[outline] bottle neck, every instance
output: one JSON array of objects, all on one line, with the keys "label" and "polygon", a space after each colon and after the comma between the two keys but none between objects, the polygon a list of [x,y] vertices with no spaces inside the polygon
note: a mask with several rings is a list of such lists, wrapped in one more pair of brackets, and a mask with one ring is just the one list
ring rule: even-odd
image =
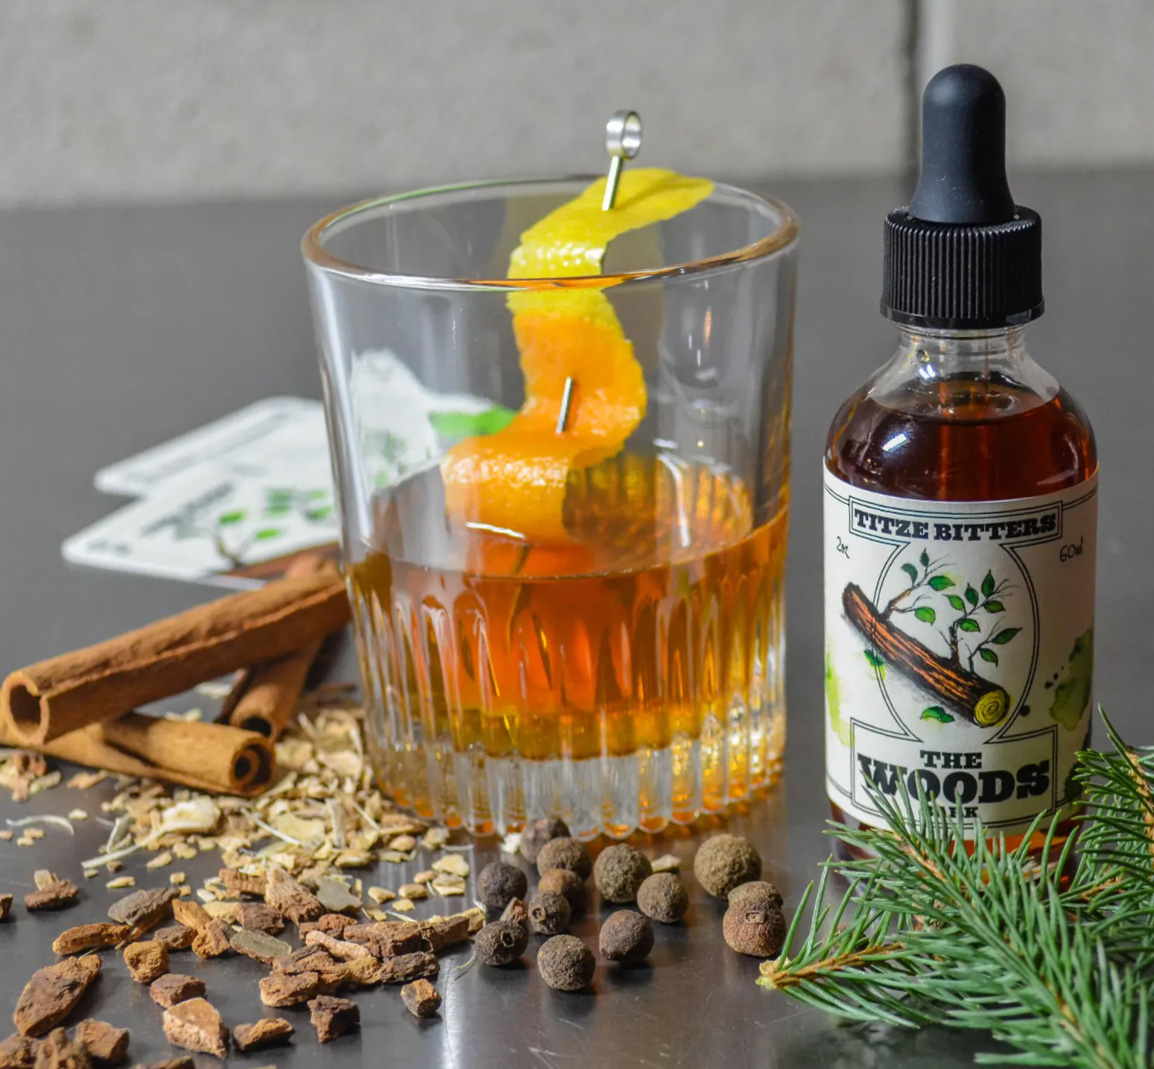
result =
[{"label": "bottle neck", "polygon": [[899,329],[901,334],[897,355],[903,361],[914,360],[921,378],[946,378],[956,375],[988,375],[994,370],[1007,370],[1025,364],[1029,359],[1024,340],[1024,329],[1019,326],[991,330],[971,331],[918,329],[903,326]]}]

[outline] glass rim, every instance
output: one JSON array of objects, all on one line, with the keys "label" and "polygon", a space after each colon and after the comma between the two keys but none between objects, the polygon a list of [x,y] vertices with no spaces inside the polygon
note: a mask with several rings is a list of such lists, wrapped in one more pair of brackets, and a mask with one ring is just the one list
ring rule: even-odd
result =
[{"label": "glass rim", "polygon": [[414,275],[375,270],[335,256],[324,247],[324,239],[331,228],[363,213],[405,201],[442,194],[495,188],[596,181],[600,175],[565,175],[561,176],[500,178],[456,183],[366,199],[338,209],[319,220],[306,231],[301,244],[301,251],[307,263],[329,274],[379,285],[389,285],[412,289],[531,291],[535,290],[597,288],[709,273],[738,264],[765,259],[797,243],[801,221],[783,201],[722,182],[714,182],[715,188],[731,191],[778,212],[779,223],[772,233],[750,244],[702,259],[636,271],[579,276],[524,278],[469,278]]}]

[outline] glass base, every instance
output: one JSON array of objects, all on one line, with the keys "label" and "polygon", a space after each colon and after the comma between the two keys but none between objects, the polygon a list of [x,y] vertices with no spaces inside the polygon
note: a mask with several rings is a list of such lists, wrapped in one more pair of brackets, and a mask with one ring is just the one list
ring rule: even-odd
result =
[{"label": "glass base", "polygon": [[562,817],[575,837],[587,840],[600,835],[624,839],[635,831],[660,832],[670,824],[689,824],[702,814],[715,814],[775,784],[781,771],[785,734],[785,712],[779,702],[751,712],[746,705],[734,703],[724,724],[718,717],[706,716],[701,738],[675,738],[669,748],[637,750],[633,755],[532,760],[515,756],[491,757],[478,748],[463,752],[432,746],[375,746],[373,757],[379,787],[401,806],[420,816],[453,827],[461,827],[478,836],[502,835],[519,830],[529,821],[554,816]]}]

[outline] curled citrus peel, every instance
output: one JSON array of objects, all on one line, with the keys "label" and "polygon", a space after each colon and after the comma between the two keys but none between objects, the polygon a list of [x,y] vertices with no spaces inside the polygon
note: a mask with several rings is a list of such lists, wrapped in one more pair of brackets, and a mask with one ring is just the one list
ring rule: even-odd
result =
[{"label": "curled citrus peel", "polygon": [[[497,433],[465,439],[448,451],[441,464],[448,514],[459,523],[516,534],[535,544],[569,541],[562,518],[568,472],[593,465],[616,454],[646,413],[646,391],[642,369],[603,290],[611,281],[588,285],[515,291],[507,299],[525,383],[525,402],[513,420]],[[712,182],[656,168],[633,168],[623,173],[613,210],[601,211],[604,178],[526,230],[510,259],[509,279],[582,277],[599,273],[609,241],[625,232],[668,219],[692,208],[712,192]],[[566,378],[575,382],[566,428],[559,434],[556,429]]]}]

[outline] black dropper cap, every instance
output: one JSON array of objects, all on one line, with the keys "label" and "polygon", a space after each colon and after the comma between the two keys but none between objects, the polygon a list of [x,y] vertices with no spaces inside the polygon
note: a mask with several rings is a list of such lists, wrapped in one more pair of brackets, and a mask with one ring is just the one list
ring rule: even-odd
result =
[{"label": "black dropper cap", "polygon": [[1014,204],[1005,173],[1005,95],[994,75],[976,65],[960,64],[943,69],[930,80],[923,96],[922,161],[919,183],[909,206],[890,213],[886,221],[882,312],[891,319],[909,325],[941,329],[985,329],[1025,323],[1041,315],[1044,308],[1041,287],[1041,219],[1034,211]]}]

